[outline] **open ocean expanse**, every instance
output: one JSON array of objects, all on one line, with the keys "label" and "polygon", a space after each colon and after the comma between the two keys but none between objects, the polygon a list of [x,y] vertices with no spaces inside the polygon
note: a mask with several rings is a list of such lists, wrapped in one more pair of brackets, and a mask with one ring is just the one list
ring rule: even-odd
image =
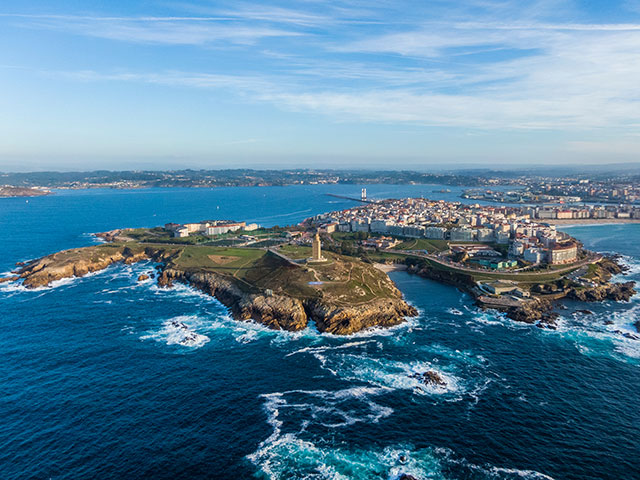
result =
[{"label": "open ocean expanse", "polygon": [[[640,318],[640,297],[629,303],[582,304],[566,301],[558,331],[544,330],[476,309],[469,298],[454,288],[399,271],[390,275],[421,316],[390,330],[377,330],[346,337],[321,335],[311,328],[299,333],[275,332],[254,324],[234,322],[218,301],[183,285],[160,291],[153,281],[137,283],[137,276],[154,268],[149,262],[131,266],[117,265],[83,278],[61,281],[48,288],[29,291],[14,285],[0,285],[0,479],[157,478],[392,479],[405,472],[419,479],[640,479],[640,341],[629,340],[614,330],[634,331],[633,322]],[[207,219],[247,220],[267,226],[291,224],[318,213],[355,206],[354,202],[328,197],[325,193],[359,195],[359,185],[247,188],[59,191],[48,197],[0,199],[0,272],[10,272],[14,264],[63,249],[95,244],[91,233],[122,227],[143,227]],[[640,224],[564,228],[594,251],[622,253],[632,272],[625,278],[640,280]],[[421,196],[455,201],[462,188],[450,187],[451,193],[432,192],[446,187],[431,185],[366,185],[371,198]],[[434,368],[450,381],[447,391],[427,390],[409,374]],[[172,327],[170,321],[178,318],[202,336],[195,347],[179,346],[181,331]],[[575,313],[587,307],[594,315]]]}]

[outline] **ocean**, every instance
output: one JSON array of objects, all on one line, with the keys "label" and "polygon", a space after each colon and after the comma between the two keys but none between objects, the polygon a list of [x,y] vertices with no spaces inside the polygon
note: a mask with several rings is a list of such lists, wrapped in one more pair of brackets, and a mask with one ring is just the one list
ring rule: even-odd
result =
[{"label": "ocean", "polygon": [[[640,392],[640,342],[622,336],[640,317],[640,297],[628,303],[585,304],[566,301],[556,332],[517,323],[497,313],[480,311],[457,289],[399,271],[389,275],[421,315],[400,326],[342,337],[320,334],[312,327],[297,333],[271,331],[256,324],[235,322],[215,299],[180,284],[169,290],[158,289],[152,281],[137,283],[138,274],[153,270],[150,262],[130,266],[118,265],[82,278],[56,282],[52,287],[28,291],[14,285],[0,284],[0,386],[0,479],[157,478],[393,479],[405,472],[419,479],[640,479],[640,421],[636,410]],[[359,185],[319,185],[309,186],[201,189],[61,190],[48,197],[0,199],[0,272],[9,272],[16,263],[63,249],[95,244],[91,233],[121,227],[140,227],[209,219],[247,220],[267,226],[297,223],[308,216],[355,205],[324,194],[360,195]],[[631,269],[627,278],[640,280],[640,224],[569,227],[565,229],[596,251],[620,253]],[[419,196],[456,200],[462,188],[450,187],[451,193],[433,192],[446,187],[430,185],[366,185],[373,198]],[[425,388],[409,375],[432,368],[449,380],[447,389]],[[170,321],[183,321],[200,336],[191,348],[180,345],[183,332]]]}]

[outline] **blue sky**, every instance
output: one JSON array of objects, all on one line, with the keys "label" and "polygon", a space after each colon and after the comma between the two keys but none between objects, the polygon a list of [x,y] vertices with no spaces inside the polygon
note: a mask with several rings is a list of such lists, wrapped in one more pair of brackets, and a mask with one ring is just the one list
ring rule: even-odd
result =
[{"label": "blue sky", "polygon": [[379,1],[171,1],[4,0],[0,7],[0,170],[123,168],[312,167],[438,168],[473,165],[511,166],[536,164],[636,162],[640,155],[640,0],[578,1],[537,0]]}]

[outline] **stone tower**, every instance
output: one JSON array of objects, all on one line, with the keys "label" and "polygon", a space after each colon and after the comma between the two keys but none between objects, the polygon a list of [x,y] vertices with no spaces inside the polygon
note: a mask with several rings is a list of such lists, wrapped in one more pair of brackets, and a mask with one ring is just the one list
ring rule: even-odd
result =
[{"label": "stone tower", "polygon": [[315,261],[322,261],[323,259],[321,252],[321,243],[319,235],[320,234],[316,232],[316,233],[313,239],[312,248],[312,260]]}]

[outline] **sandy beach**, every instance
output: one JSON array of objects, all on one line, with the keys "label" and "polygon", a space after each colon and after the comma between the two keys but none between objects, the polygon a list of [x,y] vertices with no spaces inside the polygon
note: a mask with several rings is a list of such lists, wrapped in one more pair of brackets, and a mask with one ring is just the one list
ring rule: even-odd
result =
[{"label": "sandy beach", "polygon": [[403,264],[395,263],[389,264],[375,263],[374,267],[386,273],[393,271],[400,271],[407,270],[407,265]]}]

